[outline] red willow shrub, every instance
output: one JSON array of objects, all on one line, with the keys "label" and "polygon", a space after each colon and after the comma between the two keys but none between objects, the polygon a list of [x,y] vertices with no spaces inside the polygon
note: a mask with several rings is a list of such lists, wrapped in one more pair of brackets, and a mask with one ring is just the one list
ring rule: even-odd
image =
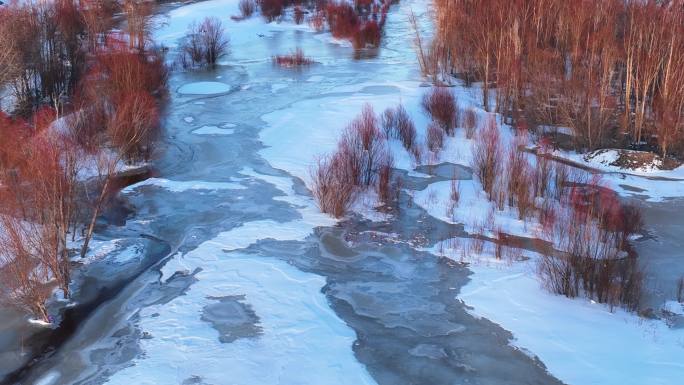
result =
[{"label": "red willow shrub", "polygon": [[427,128],[426,145],[429,150],[436,154],[442,149],[444,140],[444,131],[442,127],[438,124],[432,121]]},{"label": "red willow shrub", "polygon": [[393,138],[401,141],[405,149],[411,152],[416,145],[416,140],[417,134],[415,126],[410,116],[403,105],[399,104],[396,108],[387,108],[380,117],[381,124],[387,138]]},{"label": "red willow shrub", "polygon": [[380,164],[378,168],[378,173],[376,189],[379,200],[388,205],[393,197],[391,182],[392,170],[394,163],[393,158],[387,150],[381,158]]},{"label": "red willow shrub", "polygon": [[296,25],[302,24],[305,18],[305,12],[303,8],[303,7],[298,5],[294,7],[293,14],[293,19]]},{"label": "red willow shrub", "polygon": [[478,178],[483,187],[483,189],[488,195],[490,200],[494,200],[494,188],[499,178],[502,171],[502,147],[499,135],[499,128],[495,118],[491,115],[485,123],[484,127],[480,129],[473,145],[472,152],[473,152],[472,167],[474,173]]},{"label": "red willow shrub", "polygon": [[261,7],[261,11],[262,15],[268,22],[272,22],[282,16],[283,10],[285,6],[285,0],[258,0]]},{"label": "red willow shrub", "polygon": [[457,111],[456,100],[451,90],[445,87],[433,87],[429,92],[424,95],[422,102],[422,106],[426,113],[435,121],[440,124],[448,135],[453,135],[455,126],[458,120]]},{"label": "red willow shrub", "polygon": [[583,295],[612,306],[621,304],[632,310],[637,309],[641,295],[643,276],[643,272],[635,254],[627,242],[628,237],[641,229],[640,214],[636,208],[622,204],[616,194],[603,186],[599,177],[594,176],[587,183],[572,187],[567,201],[554,217],[555,224],[553,235],[561,250],[565,251],[564,255],[546,256],[539,262],[539,272],[542,280],[549,289],[557,293],[572,297]]},{"label": "red willow shrub", "polygon": [[108,123],[107,130],[111,143],[121,151],[124,158],[130,161],[147,161],[151,153],[153,144],[159,128],[159,114],[156,100],[149,93],[139,92],[134,92],[127,94],[121,95],[116,102],[116,111]]},{"label": "red willow shrub", "polygon": [[327,5],[326,10],[326,18],[332,35],[336,38],[350,40],[356,49],[379,46],[381,38],[381,27],[376,20],[365,20],[358,14],[356,9],[350,3],[340,3],[332,2]]},{"label": "red willow shrub", "polygon": [[396,137],[396,125],[395,110],[392,108],[387,108],[381,115],[380,120],[381,118],[381,124],[387,138]]},{"label": "red willow shrub", "polygon": [[352,39],[359,31],[361,22],[354,8],[350,4],[342,2],[329,2],[326,8],[326,17],[330,31],[335,38],[342,39]]},{"label": "red willow shrub", "polygon": [[414,123],[413,122],[403,105],[400,104],[396,109],[394,114],[396,127],[396,133],[398,137],[402,142],[403,146],[408,150],[411,150],[416,144],[416,137],[417,135]]},{"label": "red willow shrub", "polygon": [[380,27],[375,20],[369,20],[371,21],[364,22],[359,29],[355,31],[354,36],[353,34],[352,42],[355,48],[377,47],[380,45],[381,37],[382,32]]},{"label": "red willow shrub", "polygon": [[351,204],[356,191],[375,186],[381,199],[387,203],[391,197],[390,183],[393,161],[378,125],[378,120],[371,106],[367,104],[363,107],[362,113],[350,123],[340,138],[336,152],[330,156],[319,160],[312,172],[313,185],[312,189],[321,211],[337,217],[343,216]]},{"label": "red willow shrub", "polygon": [[349,153],[341,152],[336,152],[333,156],[320,159],[312,172],[313,194],[322,212],[329,214],[337,218],[344,216],[351,204],[356,190],[356,185],[350,182],[351,178],[346,167],[350,160],[344,158]]},{"label": "red willow shrub", "polygon": [[477,116],[475,110],[472,108],[468,108],[465,112],[463,118],[463,127],[465,130],[466,136],[468,139],[472,139],[474,137],[477,126]]},{"label": "red willow shrub", "polygon": [[240,0],[239,5],[239,9],[241,13],[242,18],[247,18],[251,17],[254,12],[256,8],[256,4],[254,0]]},{"label": "red willow shrub", "polygon": [[323,31],[325,24],[325,20],[326,20],[324,11],[316,10],[309,18],[309,24],[315,31],[319,32]]},{"label": "red willow shrub", "polygon": [[315,62],[310,58],[305,56],[304,52],[301,48],[297,48],[294,53],[287,55],[278,55],[273,58],[273,63],[279,66],[284,67],[292,67],[307,66],[312,64]]},{"label": "red willow shrub", "polygon": [[143,91],[153,95],[162,94],[166,89],[168,73],[162,57],[156,53],[140,54],[120,51],[100,54],[97,59],[99,72],[94,76],[100,76],[97,80],[100,84],[99,90],[104,92],[104,96],[111,100],[118,95],[138,91]]}]

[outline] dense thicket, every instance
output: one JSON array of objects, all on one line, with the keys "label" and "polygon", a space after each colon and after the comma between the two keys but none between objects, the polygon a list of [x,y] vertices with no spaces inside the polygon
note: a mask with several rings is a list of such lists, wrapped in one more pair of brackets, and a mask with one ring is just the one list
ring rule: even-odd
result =
[{"label": "dense thicket", "polygon": [[[110,182],[121,164],[148,160],[158,127],[159,97],[165,94],[167,73],[163,58],[151,46],[148,36],[148,23],[152,3],[145,0],[92,0],[86,1],[57,0],[9,4],[0,8],[0,95],[0,183],[0,298],[26,310],[46,321],[49,317],[44,304],[57,286],[69,298],[71,254],[68,238],[74,238],[78,228],[84,234],[81,255],[85,255],[99,213],[104,203]],[[126,31],[111,32],[114,11],[122,10],[126,18]]]},{"label": "dense thicket", "polygon": [[649,0],[577,0],[436,0],[436,35],[430,49],[421,48],[423,69],[438,79],[446,75],[457,75],[468,83],[482,82],[482,95],[485,109],[490,110],[494,108],[520,127],[534,128],[543,125],[567,126],[575,131],[574,144],[578,149],[594,149],[607,146],[626,146],[657,151],[664,155],[682,156],[684,148],[684,2],[680,0],[663,1]]}]

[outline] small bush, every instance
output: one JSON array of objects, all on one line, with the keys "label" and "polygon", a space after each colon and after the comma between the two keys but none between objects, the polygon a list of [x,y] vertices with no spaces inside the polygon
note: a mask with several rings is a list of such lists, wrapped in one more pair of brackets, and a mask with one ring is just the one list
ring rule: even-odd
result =
[{"label": "small bush", "polygon": [[550,188],[550,184],[552,175],[552,162],[549,156],[551,149],[550,141],[543,139],[540,143],[537,159],[537,165],[534,183],[534,192],[536,197],[545,197]]},{"label": "small bush", "polygon": [[415,126],[411,118],[404,107],[400,104],[396,109],[394,114],[395,118],[396,128],[396,132],[404,147],[408,150],[412,149],[416,143],[416,131]]},{"label": "small bush", "polygon": [[474,173],[478,178],[483,187],[484,191],[488,194],[490,200],[495,200],[494,188],[502,170],[502,150],[499,135],[499,130],[498,125],[494,117],[490,116],[483,127],[478,134],[472,149],[473,153],[472,168]]},{"label": "small bush", "polygon": [[398,136],[396,132],[396,125],[395,110],[392,108],[388,108],[381,114],[381,124],[387,138],[394,138]]},{"label": "small bush", "polygon": [[354,184],[350,182],[350,177],[346,166],[350,161],[344,157],[349,153],[342,152],[338,152],[330,157],[319,160],[312,174],[313,184],[313,194],[322,212],[329,214],[337,218],[344,216],[352,203],[356,188]]},{"label": "small bush", "polygon": [[293,11],[293,17],[295,24],[299,25],[303,23],[305,17],[305,13],[303,8],[300,6],[295,6],[295,7]]},{"label": "small bush", "polygon": [[312,14],[309,18],[309,24],[315,31],[319,32],[323,31],[325,24],[325,12],[321,11],[316,11],[316,12]]},{"label": "small bush", "polygon": [[353,120],[345,130],[338,144],[337,150],[331,157],[320,160],[312,173],[313,185],[313,193],[322,211],[337,217],[343,216],[352,201],[355,191],[375,185],[381,198],[388,200],[391,194],[389,182],[390,178],[390,172],[393,162],[382,135],[378,127],[378,120],[371,106],[366,104],[358,117]]},{"label": "small bush", "polygon": [[260,0],[261,11],[262,15],[268,22],[272,22],[282,16],[283,10],[285,5],[283,0]]},{"label": "small bush", "polygon": [[158,94],[165,91],[168,74],[162,57],[154,53],[146,55],[131,53],[124,51],[116,51],[98,55],[98,73],[94,76],[99,85],[89,84],[89,86],[97,87],[97,91],[91,88],[85,92],[98,92],[100,95],[91,95],[95,98],[102,97],[101,91],[105,93],[107,97],[113,98],[119,95],[138,91],[142,91],[152,94]]},{"label": "small bush", "polygon": [[330,2],[326,8],[326,19],[333,37],[340,39],[351,39],[358,33],[361,23],[353,7],[347,3],[340,3]]},{"label": "small bush", "polygon": [[344,138],[349,146],[353,148],[357,153],[361,154],[362,159],[362,163],[360,179],[360,184],[366,186],[372,185],[385,149],[385,145],[378,127],[377,119],[371,106],[367,104],[363,107],[361,115],[356,118],[350,125]]},{"label": "small bush", "polygon": [[430,117],[435,121],[440,124],[448,135],[453,135],[456,122],[457,122],[457,111],[455,98],[451,90],[445,87],[433,87],[429,92],[424,95],[422,103],[423,108]]},{"label": "small bush", "polygon": [[354,31],[352,42],[355,48],[377,47],[380,45],[381,37],[381,30],[377,22],[373,20],[363,23],[361,27]]},{"label": "small bush", "polygon": [[450,183],[450,200],[452,204],[452,205],[457,206],[460,200],[460,183],[458,179],[457,180],[457,175],[454,175]]},{"label": "small bush", "polygon": [[227,53],[229,45],[229,41],[225,34],[225,30],[220,20],[214,17],[208,17],[200,24],[192,23],[189,27],[185,40],[181,45],[181,49],[183,53],[181,60],[186,65],[188,58],[192,66],[199,65],[207,65],[214,66],[218,60],[220,58]]},{"label": "small bush", "polygon": [[388,205],[393,198],[391,180],[393,164],[393,158],[389,152],[385,152],[384,156],[381,159],[380,164],[378,168],[378,173],[377,184],[376,188],[379,200]]},{"label": "small bush", "polygon": [[431,121],[427,128],[427,141],[426,145],[429,150],[436,154],[441,150],[443,146],[444,136],[444,132],[443,128],[439,125]]},{"label": "small bush", "polygon": [[273,57],[273,62],[277,65],[283,67],[294,67],[307,66],[313,64],[313,59],[306,57],[302,49],[298,47],[293,54],[287,55],[280,55]]},{"label": "small bush", "polygon": [[254,0],[240,0],[239,5],[239,9],[243,18],[247,18],[251,17],[254,12],[256,8],[256,4]]},{"label": "small bush", "polygon": [[466,136],[468,139],[472,139],[475,134],[477,126],[477,116],[475,110],[470,108],[465,111],[463,119],[463,126],[465,130]]}]

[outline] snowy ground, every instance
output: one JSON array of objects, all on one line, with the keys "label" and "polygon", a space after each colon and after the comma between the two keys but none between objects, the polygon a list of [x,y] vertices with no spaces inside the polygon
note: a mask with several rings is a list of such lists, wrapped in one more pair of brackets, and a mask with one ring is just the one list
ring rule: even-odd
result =
[{"label": "snowy ground", "polygon": [[618,159],[618,151],[611,149],[597,151],[595,155],[591,154],[583,154],[572,151],[555,151],[553,155],[605,173],[602,178],[609,183],[611,188],[623,196],[633,196],[642,197],[651,202],[661,202],[667,199],[674,199],[684,197],[684,165],[671,170],[664,170],[660,168],[662,162],[656,159],[652,162],[641,165],[632,169],[622,168],[614,164]]},{"label": "snowy ground", "polygon": [[[680,358],[684,350],[684,329],[671,329],[661,320],[648,320],[618,309],[612,312],[603,305],[582,299],[570,299],[548,293],[541,286],[534,273],[536,254],[531,252],[516,250],[510,252],[532,258],[523,262],[504,261],[496,260],[489,244],[481,254],[468,253],[469,268],[474,272],[469,283],[461,291],[459,297],[471,307],[472,314],[489,319],[511,331],[515,335],[514,345],[540,358],[554,375],[567,384],[603,384],[630,385],[653,384],[663,385],[677,383],[684,372],[684,363]],[[448,241],[443,244],[432,247],[432,252],[457,260],[461,260],[460,248],[451,248]]]}]

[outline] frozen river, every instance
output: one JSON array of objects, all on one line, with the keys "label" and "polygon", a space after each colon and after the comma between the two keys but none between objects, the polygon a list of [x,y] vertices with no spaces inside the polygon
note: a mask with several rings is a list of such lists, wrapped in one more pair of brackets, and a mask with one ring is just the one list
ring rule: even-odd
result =
[{"label": "frozen river", "polygon": [[[356,214],[338,223],[319,213],[305,184],[311,163],[330,149],[330,128],[344,126],[368,99],[389,103],[414,100],[422,91],[406,12],[413,7],[427,31],[430,17],[422,0],[404,1],[391,9],[381,50],[357,54],[345,44],[291,23],[267,25],[257,16],[238,24],[228,19],[238,9],[234,0],[214,0],[177,8],[164,18],[155,38],[172,46],[190,22],[210,14],[226,20],[232,50],[215,70],[173,71],[155,178],[122,190],[119,211],[127,208],[131,213],[124,222],[112,214],[98,232],[95,247],[103,252],[91,260],[78,278],[83,283],[76,293],[84,298],[101,298],[103,302],[83,316],[58,349],[15,377],[25,384],[366,384],[561,384],[534,353],[511,345],[513,335],[495,322],[476,316],[458,295],[473,276],[468,266],[424,251],[441,240],[465,234],[462,225],[452,225],[436,220],[402,191],[400,209],[378,219]],[[318,63],[300,71],[275,68],[270,57],[292,51],[299,46]],[[436,167],[433,175],[413,176],[404,172],[405,186],[416,189],[445,178]],[[469,170],[463,166],[458,173],[462,179],[471,179]]]}]

